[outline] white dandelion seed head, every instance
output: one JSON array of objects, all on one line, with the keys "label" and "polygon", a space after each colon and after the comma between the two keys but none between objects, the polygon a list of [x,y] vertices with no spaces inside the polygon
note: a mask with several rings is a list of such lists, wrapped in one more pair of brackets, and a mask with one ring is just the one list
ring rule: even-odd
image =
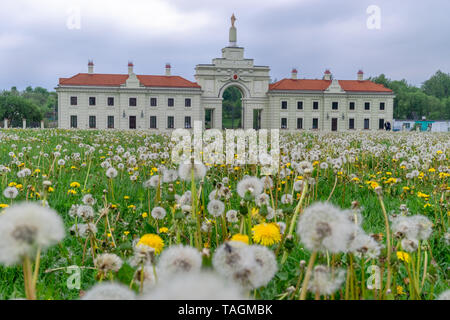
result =
[{"label": "white dandelion seed head", "polygon": [[240,197],[244,198],[247,192],[250,192],[251,196],[255,197],[262,193],[263,189],[263,185],[259,179],[255,177],[247,177],[243,179],[237,184],[237,191]]},{"label": "white dandelion seed head", "polygon": [[65,234],[63,221],[59,215],[53,209],[42,207],[41,205],[30,203],[23,203],[8,207],[0,217],[0,263],[7,265],[12,265],[20,262],[24,256],[34,258],[38,248],[44,250],[49,247],[56,244],[63,239]]},{"label": "white dandelion seed head", "polygon": [[85,205],[93,206],[96,202],[96,200],[91,194],[87,194],[83,196],[82,201]]},{"label": "white dandelion seed head", "polygon": [[261,193],[255,197],[255,202],[258,207],[260,207],[264,205],[268,206],[270,203],[270,197],[269,195],[265,193]]},{"label": "white dandelion seed head", "polygon": [[195,272],[187,274],[180,274],[158,285],[151,291],[147,294],[143,295],[141,299],[148,300],[225,300],[236,300],[247,299],[240,288],[232,282],[227,281],[218,275],[211,272]]},{"label": "white dandelion seed head", "polygon": [[318,292],[321,295],[330,295],[340,288],[343,283],[345,279],[345,275],[346,271],[342,269],[334,271],[327,267],[322,265],[317,265],[314,269],[311,280],[308,287],[309,290],[314,293]]},{"label": "white dandelion seed head", "polygon": [[79,205],[77,209],[77,216],[83,219],[88,220],[94,217],[95,213],[93,208],[89,205]]},{"label": "white dandelion seed head", "polygon": [[102,273],[102,274],[106,276],[109,272],[118,272],[122,266],[123,263],[121,258],[115,254],[108,253],[104,253],[97,256],[94,261],[94,264],[98,271]]},{"label": "white dandelion seed head", "polygon": [[296,180],[294,183],[293,187],[296,192],[301,192],[303,189],[304,181],[302,180]]},{"label": "white dandelion seed head", "polygon": [[218,200],[212,200],[208,203],[207,208],[208,212],[214,217],[218,217],[222,215],[224,213],[225,207],[224,203],[222,201]]},{"label": "white dandelion seed head", "polygon": [[182,180],[186,181],[190,181],[191,179],[192,169],[194,172],[194,179],[202,179],[206,174],[207,170],[206,166],[202,163],[197,161],[195,161],[193,165],[190,161],[189,163],[184,163],[180,164],[178,171],[179,176]]},{"label": "white dandelion seed head", "polygon": [[299,219],[297,227],[297,232],[302,242],[309,251],[329,251],[333,253],[346,252],[348,243],[351,238],[354,234],[356,226],[349,221],[344,213],[338,208],[331,204],[318,202],[306,208]]},{"label": "white dandelion seed head", "polygon": [[176,245],[177,246],[172,246],[163,251],[161,255],[159,260],[158,265],[160,272],[161,279],[167,279],[179,273],[183,273],[196,272],[200,271],[202,264],[202,256],[200,252],[196,249],[190,246]]},{"label": "white dandelion seed head", "polygon": [[97,232],[97,228],[94,223],[80,224],[82,223],[78,224],[75,224],[69,229],[71,234],[73,234],[82,238],[86,238],[89,234],[91,234],[95,235]]},{"label": "white dandelion seed head", "polygon": [[106,171],[106,176],[111,179],[112,179],[116,177],[117,177],[118,173],[116,169],[112,167],[109,167]]},{"label": "white dandelion seed head", "polygon": [[136,296],[134,292],[124,285],[117,283],[110,283],[104,282],[96,285],[86,292],[82,299],[83,300],[135,300]]},{"label": "white dandelion seed head", "polygon": [[234,223],[239,221],[238,216],[238,212],[235,210],[228,210],[226,214],[227,221],[231,223]]},{"label": "white dandelion seed head", "polygon": [[166,210],[164,208],[160,207],[155,207],[154,209],[153,207],[151,214],[154,219],[161,220],[166,216]]},{"label": "white dandelion seed head", "polygon": [[15,187],[7,187],[3,192],[3,196],[8,199],[15,199],[18,195],[19,192],[17,188]]}]

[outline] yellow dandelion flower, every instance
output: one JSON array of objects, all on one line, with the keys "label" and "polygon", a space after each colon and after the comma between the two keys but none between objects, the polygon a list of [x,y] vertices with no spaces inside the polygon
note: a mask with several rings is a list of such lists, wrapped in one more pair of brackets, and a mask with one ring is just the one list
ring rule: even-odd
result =
[{"label": "yellow dandelion flower", "polygon": [[410,259],[410,255],[406,252],[401,251],[397,251],[397,258],[402,261],[404,261],[408,263],[409,263]]},{"label": "yellow dandelion flower", "polygon": [[80,183],[76,182],[72,182],[70,185],[71,188],[79,188],[80,187]]},{"label": "yellow dandelion flower", "polygon": [[403,287],[399,285],[397,285],[396,292],[397,290],[397,295],[403,295],[406,293],[403,291]]},{"label": "yellow dandelion flower", "polygon": [[428,172],[433,173],[436,171],[435,168],[430,168],[428,171]]},{"label": "yellow dandelion flower", "polygon": [[146,234],[142,236],[137,244],[137,246],[145,245],[154,249],[156,254],[159,254],[162,250],[164,246],[164,243],[161,237],[155,234]]},{"label": "yellow dandelion flower", "polygon": [[128,196],[124,196],[124,200],[129,200],[131,198]]},{"label": "yellow dandelion flower", "polygon": [[0,208],[7,208],[10,206],[7,204],[0,203]]},{"label": "yellow dandelion flower", "polygon": [[67,193],[67,194],[72,195],[78,194],[77,193],[77,191],[73,189],[69,189]]},{"label": "yellow dandelion flower", "polygon": [[237,241],[242,242],[246,244],[249,244],[249,239],[247,235],[240,234],[236,234],[232,236],[231,240],[233,241]]},{"label": "yellow dandelion flower", "polygon": [[128,231],[124,231],[124,235],[126,236],[131,232]]},{"label": "yellow dandelion flower", "polygon": [[11,182],[11,184],[10,182],[8,186],[11,187],[17,186],[17,183],[15,182]]},{"label": "yellow dandelion flower", "polygon": [[252,217],[257,215],[259,213],[259,209],[254,207],[251,209],[251,213]]},{"label": "yellow dandelion flower", "polygon": [[147,212],[143,212],[145,213],[141,213],[143,214],[141,215],[143,218],[147,218],[148,217],[148,213]]},{"label": "yellow dandelion flower", "polygon": [[252,228],[253,236],[253,242],[261,244],[265,246],[270,246],[281,241],[281,235],[280,230],[278,225],[274,223],[262,223],[257,225]]},{"label": "yellow dandelion flower", "polygon": [[160,233],[168,233],[169,229],[167,227],[163,227],[159,229]]}]

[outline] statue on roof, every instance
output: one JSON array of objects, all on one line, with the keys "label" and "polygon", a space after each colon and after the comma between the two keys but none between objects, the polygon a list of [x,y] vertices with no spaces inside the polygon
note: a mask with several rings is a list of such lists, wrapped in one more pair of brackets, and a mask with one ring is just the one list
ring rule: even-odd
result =
[{"label": "statue on roof", "polygon": [[231,23],[232,27],[236,27],[235,26],[234,24],[237,19],[236,18],[234,14],[234,12],[231,17]]}]

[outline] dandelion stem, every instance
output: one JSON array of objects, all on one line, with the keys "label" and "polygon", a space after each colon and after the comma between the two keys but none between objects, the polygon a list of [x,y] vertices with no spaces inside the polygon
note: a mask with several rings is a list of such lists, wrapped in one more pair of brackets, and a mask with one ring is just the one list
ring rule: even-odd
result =
[{"label": "dandelion stem", "polygon": [[306,299],[306,295],[308,290],[308,286],[311,275],[315,260],[317,256],[317,251],[313,251],[310,257],[307,269],[302,285],[300,299],[298,300],[304,300]]},{"label": "dandelion stem", "polygon": [[386,233],[387,251],[387,281],[385,289],[383,292],[384,294],[390,289],[391,281],[391,265],[390,267],[391,259],[391,246],[390,231],[389,222],[387,214],[383,200],[381,193],[377,193],[377,196],[379,200],[382,210],[384,216]]}]

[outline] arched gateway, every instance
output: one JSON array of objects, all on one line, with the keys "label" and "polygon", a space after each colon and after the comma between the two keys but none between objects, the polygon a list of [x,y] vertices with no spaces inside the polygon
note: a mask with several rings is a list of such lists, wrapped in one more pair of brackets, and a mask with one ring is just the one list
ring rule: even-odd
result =
[{"label": "arched gateway", "polygon": [[266,66],[255,66],[253,59],[248,59],[244,58],[244,48],[237,46],[237,33],[234,24],[235,19],[233,14],[229,35],[229,45],[222,49],[222,57],[213,59],[211,64],[200,64],[196,66],[196,72],[195,77],[197,82],[202,88],[201,106],[202,118],[205,119],[205,128],[223,128],[228,127],[227,123],[223,124],[223,119],[228,119],[223,117],[223,96],[225,91],[230,87],[234,87],[238,88],[242,95],[242,109],[240,117],[241,125],[242,129],[248,129],[252,128],[257,129],[263,127],[269,115],[263,111],[268,109],[268,103],[267,94],[269,87],[270,78],[269,74],[270,68]]}]

